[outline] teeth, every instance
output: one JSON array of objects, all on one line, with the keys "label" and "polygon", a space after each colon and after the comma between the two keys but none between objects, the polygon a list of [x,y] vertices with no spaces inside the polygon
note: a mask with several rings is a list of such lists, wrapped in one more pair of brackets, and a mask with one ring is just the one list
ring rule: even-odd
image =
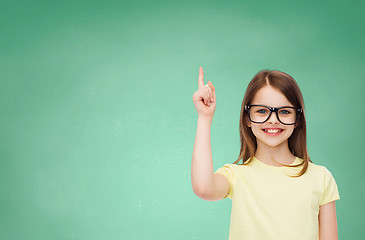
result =
[{"label": "teeth", "polygon": [[281,132],[281,130],[277,129],[265,129],[266,132],[273,133]]}]

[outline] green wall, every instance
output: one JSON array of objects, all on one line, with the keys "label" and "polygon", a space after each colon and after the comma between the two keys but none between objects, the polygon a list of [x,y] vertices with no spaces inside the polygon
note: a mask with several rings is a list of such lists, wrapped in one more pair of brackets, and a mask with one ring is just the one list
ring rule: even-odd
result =
[{"label": "green wall", "polygon": [[314,163],[325,166],[334,174],[342,199],[336,202],[340,239],[364,239],[364,173],[364,73],[365,7],[363,1],[180,1],[0,1],[0,107],[1,111],[0,180],[0,238],[7,240],[71,239],[96,240],[130,239],[189,240],[228,239],[231,199],[213,202],[201,200],[192,192],[190,174],[191,160],[196,130],[197,114],[191,97],[198,88],[198,68],[203,65],[206,82],[211,80],[216,88],[217,106],[212,127],[212,149],[215,169],[236,160],[240,147],[238,125],[241,102],[248,83],[257,72],[267,68],[285,71],[296,79],[302,90],[306,106],[309,154]]}]

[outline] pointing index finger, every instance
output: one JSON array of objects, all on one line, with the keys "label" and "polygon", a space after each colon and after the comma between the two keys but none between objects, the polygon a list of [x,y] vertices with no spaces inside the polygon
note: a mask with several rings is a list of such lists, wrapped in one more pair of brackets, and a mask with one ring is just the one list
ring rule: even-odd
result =
[{"label": "pointing index finger", "polygon": [[199,69],[199,76],[198,80],[199,88],[200,89],[204,87],[204,74],[203,69],[201,66]]}]

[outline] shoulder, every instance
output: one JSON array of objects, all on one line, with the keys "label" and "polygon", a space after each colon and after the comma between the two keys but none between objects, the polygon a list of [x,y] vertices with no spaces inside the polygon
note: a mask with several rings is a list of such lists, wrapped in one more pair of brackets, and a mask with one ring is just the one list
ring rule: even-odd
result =
[{"label": "shoulder", "polygon": [[319,204],[320,206],[330,202],[336,200],[340,199],[338,187],[336,181],[331,172],[326,166],[310,163],[310,165],[316,174],[315,173],[316,178],[315,176],[316,183],[319,188],[321,194]]},{"label": "shoulder", "polygon": [[228,169],[232,171],[242,171],[247,168],[249,167],[249,165],[239,164],[225,164],[219,169],[225,169],[229,170]]},{"label": "shoulder", "polygon": [[326,166],[317,164],[310,162],[309,161],[310,166],[311,164],[312,166],[317,168],[321,170],[322,171],[327,172],[325,171],[329,171],[329,170]]},{"label": "shoulder", "polygon": [[312,174],[312,175],[316,177],[316,179],[321,180],[326,182],[334,180],[334,178],[331,172],[327,167],[322,165],[316,164],[309,162],[308,167],[308,172]]},{"label": "shoulder", "polygon": [[308,169],[310,169],[312,171],[317,172],[315,173],[324,175],[330,173],[330,172],[327,167],[326,167],[322,165],[317,164],[310,162],[308,164]]},{"label": "shoulder", "polygon": [[218,168],[216,172],[229,171],[236,171],[237,169],[237,164],[224,164],[222,167]]},{"label": "shoulder", "polygon": [[236,168],[242,165],[236,164],[224,164],[223,167],[232,168]]},{"label": "shoulder", "polygon": [[243,165],[235,164],[224,164],[224,165],[216,170],[215,173],[219,173],[228,176],[228,175],[232,177],[232,178],[237,175],[239,171],[241,171]]}]

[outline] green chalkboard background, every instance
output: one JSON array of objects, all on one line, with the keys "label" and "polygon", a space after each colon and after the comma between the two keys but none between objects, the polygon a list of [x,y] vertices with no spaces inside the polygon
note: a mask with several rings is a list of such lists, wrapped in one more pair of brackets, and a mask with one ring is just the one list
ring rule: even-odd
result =
[{"label": "green chalkboard background", "polygon": [[196,130],[197,114],[191,97],[198,88],[198,66],[204,67],[206,81],[212,81],[216,88],[217,106],[212,126],[212,151],[215,170],[226,163],[233,163],[238,157],[240,144],[238,126],[241,103],[247,84],[257,72],[263,69],[275,69],[287,72],[296,79],[304,95],[307,118],[309,154],[314,163],[325,166],[334,174],[342,199],[336,202],[340,239],[365,239],[363,202],[365,198],[364,155],[364,75],[365,8],[364,1],[284,1],[109,1],[36,1],[0,1],[0,107],[1,111],[0,172],[0,239],[9,240],[62,240],[113,240],[118,239],[197,240],[228,239],[231,204],[231,199],[213,202],[201,200],[192,191],[190,175],[191,161]]}]

